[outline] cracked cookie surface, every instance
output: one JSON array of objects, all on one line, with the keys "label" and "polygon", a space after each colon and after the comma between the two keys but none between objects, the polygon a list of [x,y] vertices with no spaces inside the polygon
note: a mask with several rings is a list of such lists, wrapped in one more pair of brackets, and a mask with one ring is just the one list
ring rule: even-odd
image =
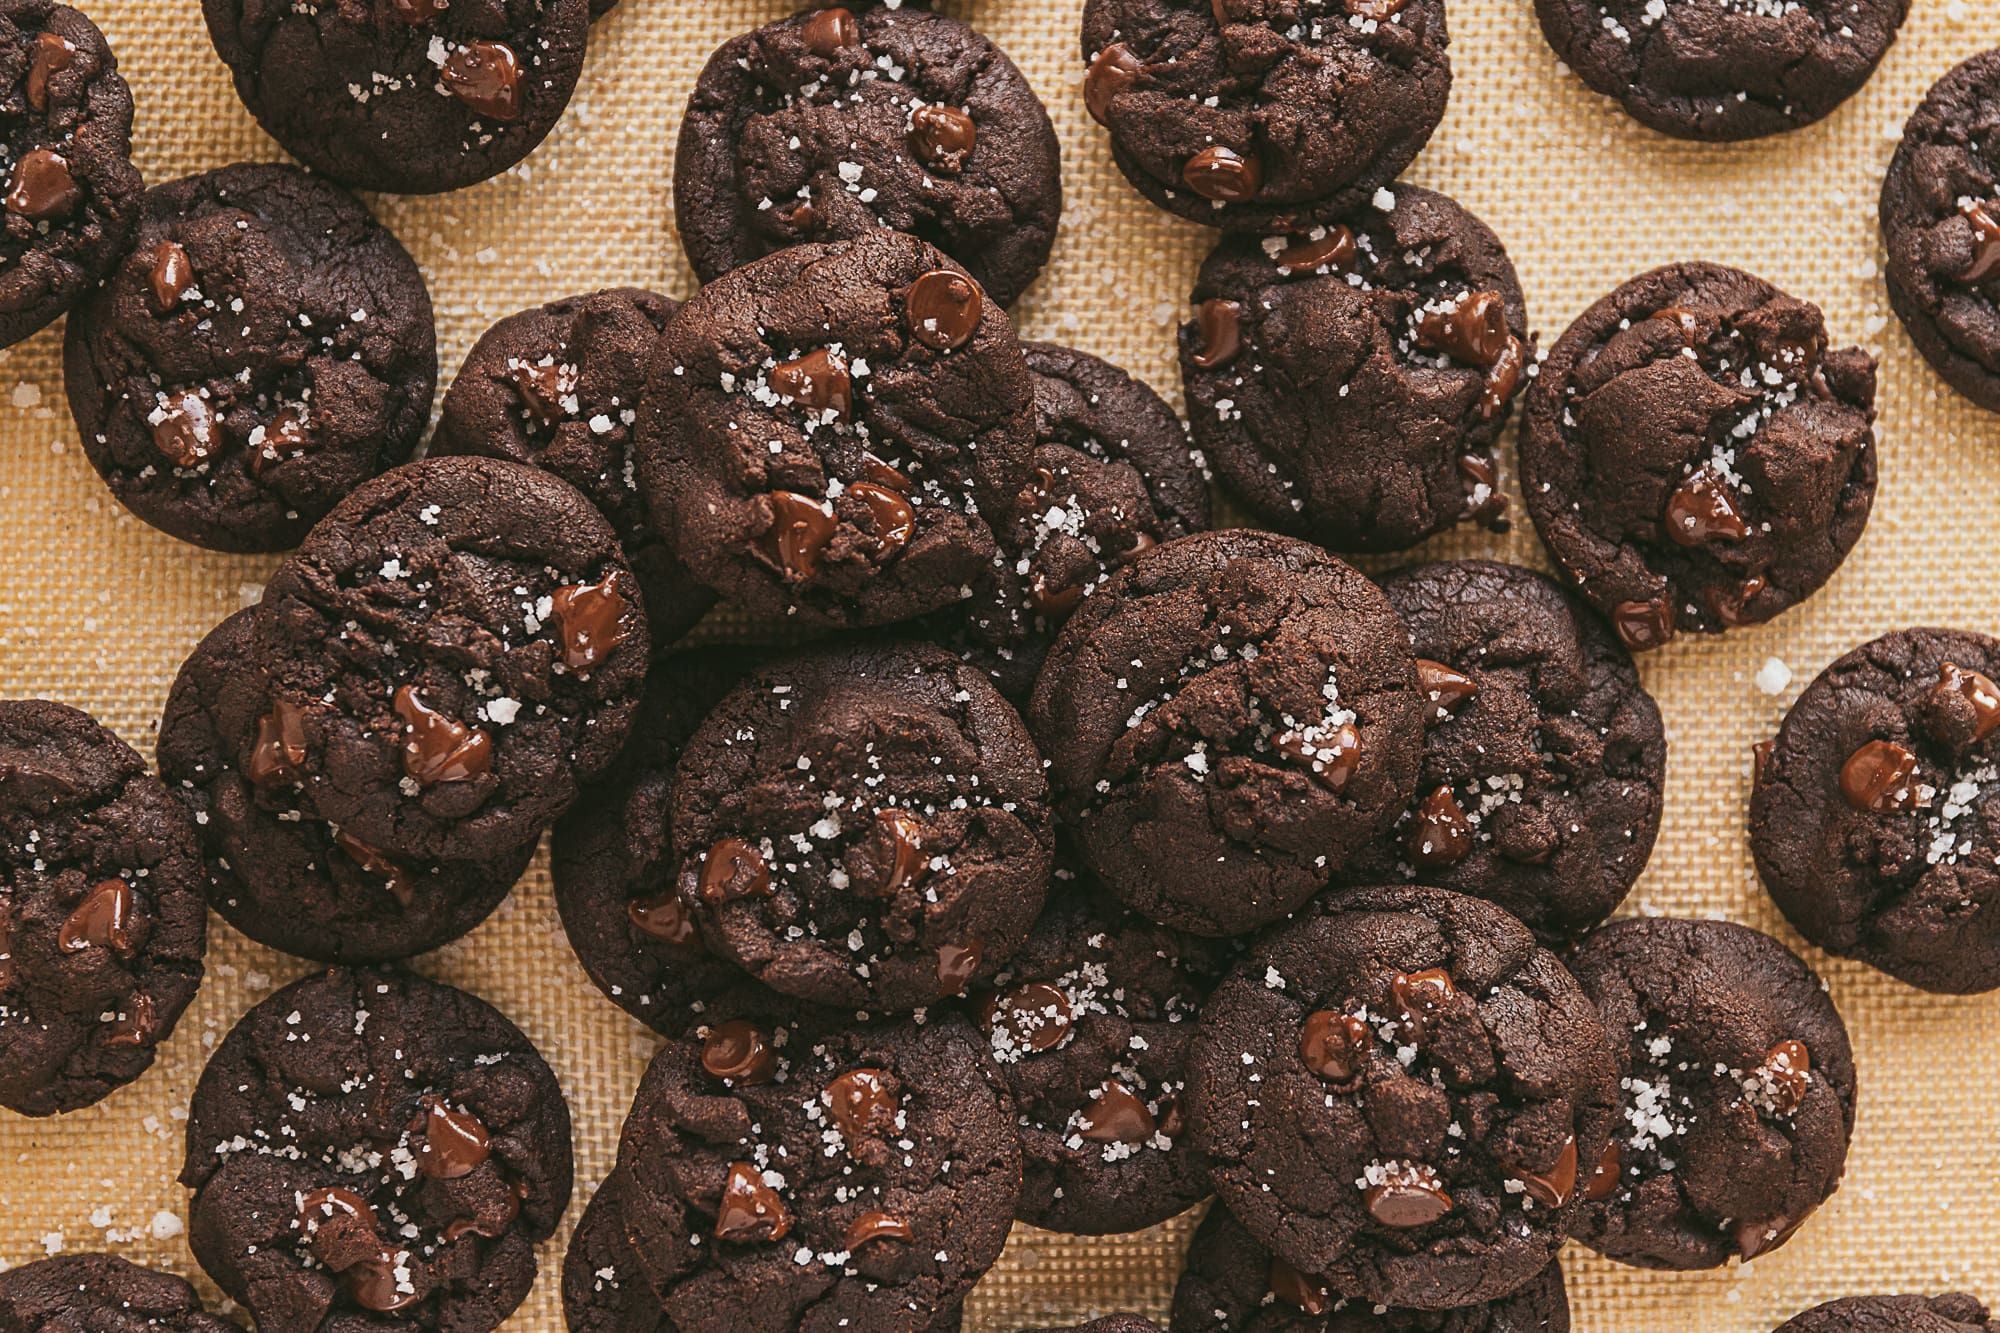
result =
[{"label": "cracked cookie surface", "polygon": [[1914,1296],[1871,1296],[1837,1299],[1802,1313],[1783,1324],[1775,1333],[1983,1333],[1993,1326],[1987,1309],[1978,1299],[1966,1293],[1949,1293],[1934,1297]]},{"label": "cracked cookie surface", "polygon": [[193,1288],[178,1276],[143,1267],[106,1253],[63,1254],[10,1269],[0,1276],[0,1321],[16,1333],[49,1333],[82,1327],[97,1333],[241,1333],[238,1324],[207,1312]]}]

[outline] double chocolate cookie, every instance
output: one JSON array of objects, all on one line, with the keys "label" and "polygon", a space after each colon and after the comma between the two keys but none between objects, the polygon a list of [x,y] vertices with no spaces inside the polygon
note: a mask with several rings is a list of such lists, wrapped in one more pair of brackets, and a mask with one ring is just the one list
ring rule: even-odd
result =
[{"label": "double chocolate cookie", "polygon": [[1010,306],[1046,264],[1063,204],[1058,143],[1044,106],[1011,59],[958,19],[915,9],[858,5],[810,10],[736,38],[717,50],[701,74],[681,125],[673,188],[679,233],[696,273],[707,282],[775,250],[803,243],[850,239],[883,228],[925,237],[962,265],[997,303]]},{"label": "double chocolate cookie", "polygon": [[182,666],[159,727],[158,758],[161,777],[194,815],[207,861],[207,898],[216,911],[250,938],[286,952],[325,962],[379,962],[411,957],[466,934],[491,913],[526,869],[536,847],[533,841],[468,862],[421,863],[392,855],[298,809],[296,778],[305,743],[299,714],[277,706],[255,661],[255,608],[237,613],[209,634]]},{"label": "double chocolate cookie", "polygon": [[190,1285],[177,1276],[136,1265],[108,1253],[63,1254],[0,1272],[0,1325],[13,1333],[63,1333],[85,1328],[94,1333],[242,1333],[234,1322],[209,1314]]},{"label": "double chocolate cookie", "polygon": [[388,855],[421,861],[480,860],[531,843],[618,754],[642,689],[651,651],[641,595],[609,524],[580,492],[547,471],[493,459],[453,456],[412,463],[375,479],[344,499],[270,580],[253,630],[256,656],[268,675],[274,733],[287,737],[283,779],[299,809]]},{"label": "double chocolate cookie", "polygon": [[996,536],[1032,475],[1034,387],[1005,313],[938,250],[915,238],[877,229],[845,242],[794,246],[717,278],[689,301],[662,335],[641,409],[639,469],[652,517],[697,577],[753,614],[807,628],[884,624],[956,604],[999,553]]},{"label": "double chocolate cookie", "polygon": [[1646,865],[1660,824],[1667,747],[1659,710],[1641,682],[1629,656],[1605,624],[1541,573],[1485,560],[1422,565],[1385,579],[1381,588],[1410,631],[1425,708],[1425,732],[1417,798],[1389,834],[1355,856],[1345,875],[1354,883],[1414,880],[1488,899],[1507,909],[1552,947],[1570,941],[1611,914]]},{"label": "double chocolate cookie", "polygon": [[479,1333],[498,1327],[536,1280],[535,1246],[553,1233],[571,1191],[570,1116],[555,1077],[527,1039],[499,1012],[467,993],[396,971],[334,969],[283,988],[250,1010],[216,1048],[190,1101],[183,1183],[195,1191],[189,1214],[189,1245],[209,1276],[269,1333],[394,1326]]},{"label": "double chocolate cookie", "polygon": [[1984,1333],[1993,1326],[1988,1310],[1977,1298],[1965,1293],[1948,1293],[1935,1297],[1911,1296],[1870,1296],[1839,1299],[1808,1310],[1787,1321],[1774,1333]]},{"label": "double chocolate cookie", "polygon": [[562,1265],[561,1292],[566,1333],[672,1333],[662,1308],[642,1270],[625,1234],[619,1194],[623,1187],[623,1176],[615,1170],[598,1186],[572,1232]]},{"label": "double chocolate cookie", "polygon": [[1618,1117],[1616,1070],[1598,1013],[1571,975],[1515,919],[1485,901],[1429,888],[1357,889],[1265,937],[1217,988],[1202,1012],[1190,1066],[1189,1116],[1197,1147],[1211,1157],[1211,1176],[1219,1199],[1251,1235],[1299,1273],[1315,1275],[1340,1294],[1383,1305],[1441,1310],[1497,1299],[1530,1283],[1548,1266],[1585,1205],[1577,1168],[1600,1160]]},{"label": "double chocolate cookie", "polygon": [[74,306],[117,261],[137,220],[143,181],[129,159],[133,97],[100,31],[79,10],[48,0],[0,0],[0,107],[5,109],[8,131],[0,143],[0,176],[7,188],[0,200],[0,348],[23,340]]},{"label": "double chocolate cookie", "polygon": [[1762,747],[1749,813],[1751,846],[1763,884],[1796,930],[1828,952],[1861,960],[1917,987],[1945,993],[1972,993],[2000,987],[2000,746],[2000,641],[1969,631],[1913,628],[1875,639],[1836,660],[1799,696],[1771,746]]},{"label": "double chocolate cookie", "polygon": [[1874,417],[1875,363],[1858,348],[1831,349],[1821,311],[1744,272],[1707,263],[1681,263],[1642,273],[1593,305],[1557,340],[1529,392],[1520,446],[1523,492],[1541,538],[1582,597],[1610,618],[1621,639],[1635,651],[1659,647],[1680,631],[1711,633],[1770,619],[1818,590],[1860,538],[1872,505],[1876,480]]},{"label": "double chocolate cookie", "polygon": [[1751,1260],[1782,1246],[1839,1184],[1855,1119],[1855,1070],[1845,1026],[1818,976],[1780,942],[1753,929],[1721,921],[1642,918],[1616,922],[1587,938],[1567,962],[1598,1008],[1619,1062],[1623,1121],[1587,1182],[1574,1236],[1612,1259],[1648,1268],[1693,1269],[1720,1267],[1733,1257]]},{"label": "double chocolate cookie", "polygon": [[920,1008],[992,976],[1024,940],[1046,897],[1053,854],[1053,832],[1042,761],[1018,715],[979,672],[932,645],[890,644],[822,649],[772,664],[751,676],[717,704],[682,752],[669,799],[679,901],[704,944],[777,991],[822,1005],[892,1011]]},{"label": "double chocolate cookie", "polygon": [[582,491],[612,523],[642,589],[657,651],[663,651],[693,627],[715,603],[714,595],[690,574],[648,519],[638,485],[632,444],[641,394],[660,331],[679,307],[672,299],[641,289],[617,288],[559,300],[503,318],[477,340],[447,392],[427,456],[478,455],[543,467]]},{"label": "double chocolate cookie", "polygon": [[146,1072],[201,982],[206,938],[201,859],[194,822],[127,745],[83,713],[48,700],[0,701],[0,1104],[24,1115],[45,1116],[91,1105]]},{"label": "double chocolate cookie", "polygon": [[1267,524],[1338,550],[1400,550],[1468,517],[1496,519],[1507,503],[1497,492],[1496,442],[1533,355],[1524,301],[1515,271],[1497,237],[1480,221],[1444,195],[1408,186],[1378,193],[1376,202],[1290,234],[1229,236],[1204,262],[1191,298],[1197,315],[1180,331],[1180,363],[1196,441],[1232,492]]},{"label": "double chocolate cookie", "polygon": [[454,5],[442,0],[397,0],[381,5],[266,5],[253,0],[203,0],[203,11],[216,52],[230,68],[238,95],[267,132],[312,170],[357,189],[423,193],[455,189],[493,177],[521,160],[546,137],[566,106],[582,68],[591,10],[589,0],[500,0]]},{"label": "double chocolate cookie", "polygon": [[1351,567],[1306,543],[1269,533],[1235,530],[1186,537],[1149,550],[1083,603],[1059,636],[1036,688],[1028,717],[1048,759],[1059,813],[1078,859],[1132,909],[1170,926],[1204,935],[1242,934],[1298,908],[1393,824],[1415,794],[1424,709],[1407,632],[1381,591]]},{"label": "double chocolate cookie", "polygon": [[2000,289],[1993,281],[2000,276],[2000,50],[1974,55],[1937,82],[1906,124],[1882,188],[1880,216],[1887,261],[1885,279],[1893,308],[1923,356],[1952,386],[1985,409],[2000,411]]},{"label": "double chocolate cookie", "polygon": [[1154,204],[1197,222],[1235,229],[1279,229],[1361,202],[1415,159],[1443,115],[1451,83],[1443,0],[1370,0],[1342,5],[1271,0],[1088,0],[1083,15],[1084,98],[1091,115],[1110,130],[1114,160],[1133,185]]},{"label": "double chocolate cookie", "polygon": [[1304,1275],[1262,1247],[1223,1207],[1212,1208],[1190,1245],[1185,1268],[1174,1293],[1171,1333],[1569,1333],[1568,1301],[1560,1265],[1552,1261],[1537,1278],[1496,1301],[1451,1311],[1389,1309],[1340,1295],[1317,1278]]},{"label": "double chocolate cookie", "polygon": [[373,475],[408,458],[426,429],[438,369],[432,306],[422,275],[396,238],[345,190],[289,166],[239,164],[157,186],[144,194],[134,247],[68,321],[64,353],[65,392],[85,451],[118,500],[146,521],[186,541],[229,552],[289,549],[342,497]]}]

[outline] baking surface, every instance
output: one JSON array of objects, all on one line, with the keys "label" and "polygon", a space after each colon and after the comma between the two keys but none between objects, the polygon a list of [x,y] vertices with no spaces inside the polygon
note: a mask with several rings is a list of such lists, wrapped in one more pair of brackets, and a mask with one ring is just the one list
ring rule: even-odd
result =
[{"label": "baking surface", "polygon": [[[1665,825],[1651,864],[1625,910],[1727,916],[1798,942],[1757,885],[1744,838],[1750,750],[1819,668],[1865,638],[1915,622],[2000,632],[2000,422],[1946,391],[1900,332],[1882,287],[1874,198],[1901,125],[1929,84],[1962,58],[2000,43],[2000,8],[1985,0],[1922,0],[1870,85],[1825,122],[1786,137],[1733,146],[1684,145],[1641,128],[1557,66],[1524,0],[1451,0],[1455,84],[1449,116],[1408,178],[1452,194],[1492,225],[1512,251],[1544,346],[1593,299],[1635,272],[1668,260],[1702,258],[1743,266],[1824,307],[1834,339],[1880,356],[1880,489],[1870,530],[1827,589],[1774,624],[1700,641],[1685,637],[1641,664],[1667,720],[1671,749]],[[1748,1267],[1685,1276],[1622,1270],[1573,1246],[1564,1254],[1578,1333],[1681,1327],[1711,1333],[1764,1333],[1795,1311],[1840,1294],[1963,1287],[2000,1300],[2000,995],[1959,999],[1923,995],[1864,968],[1803,950],[1826,978],[1852,1032],[1860,1074],[1860,1119],[1845,1186],[1786,1247]],[[788,0],[626,0],[593,30],[589,62],[568,113],[543,147],[507,176],[449,196],[368,199],[423,266],[437,307],[445,379],[486,325],[524,305],[625,282],[685,296],[694,284],[671,233],[670,164],[682,106],[707,55],[727,37],[790,12]],[[59,326],[0,354],[0,697],[48,696],[91,711],[150,757],[158,714],[178,663],[210,627],[255,596],[277,559],[220,556],[175,542],[121,511],[83,457],[62,401]],[[207,1051],[248,1006],[312,966],[254,946],[212,916],[208,980],[150,1074],[97,1106],[50,1122],[0,1115],[0,1259],[18,1265],[52,1250],[104,1249],[197,1277],[180,1228],[181,1116]],[[1015,311],[1023,335],[1073,344],[1122,364],[1178,400],[1173,333],[1209,233],[1156,212],[1122,181],[1083,106],[1076,29],[1082,0],[946,0],[1015,57],[1047,103],[1063,143],[1067,209],[1052,265]],[[541,860],[484,928],[414,965],[497,1003],[539,1044],[568,1090],[578,1125],[575,1216],[612,1161],[618,1128],[653,1041],[590,986],[564,941]],[[137,99],[136,157],[149,182],[279,152],[242,108],[208,42],[196,0],[89,0]],[[971,1297],[966,1329],[986,1333],[1124,1310],[1164,1317],[1192,1216],[1130,1238],[1072,1239],[1018,1228],[1004,1260]],[[1545,564],[1526,519],[1506,538],[1465,530],[1419,548],[1423,557],[1486,555]],[[557,1279],[567,1226],[543,1252],[543,1279],[510,1328],[560,1330]],[[1775,657],[1792,675],[1775,695],[1759,687],[1760,668]]]}]

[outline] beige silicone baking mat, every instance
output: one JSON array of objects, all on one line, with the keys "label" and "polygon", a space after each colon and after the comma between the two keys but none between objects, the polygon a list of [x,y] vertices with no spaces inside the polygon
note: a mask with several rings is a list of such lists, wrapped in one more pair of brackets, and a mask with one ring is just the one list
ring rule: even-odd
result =
[{"label": "beige silicone baking mat", "polygon": [[[1824,124],[1744,147],[1685,146],[1642,129],[1559,67],[1524,0],[1451,0],[1452,109],[1410,179],[1451,193],[1487,220],[1512,250],[1545,346],[1589,301],[1636,271],[1671,259],[1704,258],[1744,266],[1823,306],[1834,334],[1881,357],[1881,490],[1867,536],[1824,592],[1774,625],[1673,645],[1642,664],[1666,717],[1672,747],[1665,830],[1627,910],[1724,916],[1793,937],[1757,886],[1743,840],[1750,749],[1819,668],[1858,641],[1913,622],[2000,631],[2000,420],[1969,407],[1931,375],[1888,312],[1873,202],[1900,126],[1927,86],[1957,61],[2000,42],[1995,0],[1922,0],[1872,83]],[[1572,1246],[1565,1259],[1577,1329],[1763,1333],[1795,1311],[1840,1294],[1963,1287],[2000,1300],[2000,998],[1934,998],[1809,950],[1851,1027],[1861,1074],[1859,1126],[1845,1186],[1786,1248],[1749,1266],[1686,1276],[1626,1271]],[[789,12],[788,0],[627,0],[596,28],[577,97],[547,143],[512,174],[451,196],[370,200],[424,267],[435,301],[447,377],[481,329],[520,306],[610,284],[636,283],[683,296],[693,285],[672,232],[669,184],[680,111],[705,56],[725,38]],[[0,354],[0,697],[46,695],[93,712],[150,756],[157,716],[178,663],[207,629],[256,595],[275,560],[214,556],[167,538],[119,510],[81,454],[62,399],[58,327]],[[179,1221],[182,1114],[206,1053],[248,1005],[309,969],[214,922],[207,983],[150,1074],[100,1105],[51,1122],[0,1117],[0,1260],[101,1248],[196,1276]],[[1067,208],[1053,263],[1016,312],[1023,333],[1104,354],[1178,398],[1173,332],[1208,234],[1156,212],[1124,184],[1083,107],[1075,36],[1082,0],[947,0],[1013,54],[1047,103],[1062,139]],[[619,1124],[652,1042],[589,984],[566,946],[541,862],[489,923],[415,966],[486,997],[520,1023],[557,1069],[577,1116],[576,1214],[611,1163]],[[138,100],[137,158],[149,181],[281,153],[244,112],[208,42],[196,0],[96,0],[86,5],[113,45]],[[1003,1261],[972,1295],[966,1328],[983,1333],[1125,1310],[1164,1317],[1192,1218],[1128,1238],[1084,1240],[1018,1229]],[[1509,538],[1474,532],[1438,539],[1420,554],[1543,560],[1525,521]],[[556,1277],[568,1228],[544,1249],[542,1280],[511,1326],[540,1333],[562,1327]]]}]

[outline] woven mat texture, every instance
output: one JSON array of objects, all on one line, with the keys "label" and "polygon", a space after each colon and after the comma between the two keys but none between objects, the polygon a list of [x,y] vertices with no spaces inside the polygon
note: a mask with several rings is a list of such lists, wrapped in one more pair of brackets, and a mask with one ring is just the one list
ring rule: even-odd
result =
[{"label": "woven mat texture", "polygon": [[[2000,424],[1943,389],[1889,315],[1873,201],[1901,124],[1931,82],[1962,58],[2000,43],[2000,7],[1987,0],[1914,0],[1914,14],[1871,84],[1827,121],[1786,137],[1726,148],[1682,144],[1645,131],[1558,66],[1523,0],[1451,0],[1455,84],[1449,115],[1409,178],[1452,194],[1492,224],[1511,250],[1545,346],[1593,299],[1638,270],[1700,257],[1743,266],[1824,307],[1835,338],[1882,358],[1880,494],[1867,536],[1825,591],[1775,624],[1670,646],[1642,663],[1667,718],[1671,757],[1665,829],[1627,910],[1723,916],[1769,930],[1802,948],[1758,887],[1744,841],[1750,749],[1819,668],[1865,638],[1915,622],[2000,631]],[[1789,1246],[1749,1267],[1685,1276],[1626,1271],[1572,1246],[1565,1259],[1579,1333],[1665,1329],[1762,1333],[1795,1311],[1841,1294],[1964,1287],[2000,1296],[2000,997],[1941,999],[1809,950],[1851,1027],[1861,1076],[1860,1121],[1845,1186]],[[548,142],[514,173],[449,196],[369,200],[422,264],[436,302],[446,377],[486,325],[521,306],[609,284],[633,283],[684,296],[694,285],[672,233],[669,182],[680,113],[704,58],[725,38],[789,12],[787,0],[628,0],[596,29],[577,97]],[[176,665],[210,627],[255,596],[276,560],[207,554],[157,533],[116,506],[81,453],[62,400],[58,327],[0,354],[0,697],[49,696],[93,712],[147,755]],[[206,1053],[247,1007],[309,966],[259,948],[214,920],[207,983],[150,1075],[96,1107],[47,1123],[0,1114],[0,1259],[15,1265],[54,1250],[106,1249],[196,1275],[178,1228],[182,1116]],[[945,0],[1008,49],[1045,99],[1062,139],[1068,205],[1053,263],[1016,312],[1023,333],[1104,354],[1178,398],[1172,335],[1209,234],[1151,209],[1123,182],[1082,102],[1076,31],[1082,0]],[[416,962],[421,971],[484,995],[518,1021],[556,1067],[577,1115],[577,1213],[612,1161],[617,1131],[652,1041],[592,988],[565,945],[541,860],[493,919],[467,939]],[[238,103],[193,0],[92,0],[137,98],[137,159],[149,182],[280,152]],[[982,1333],[1124,1310],[1164,1317],[1193,1217],[1135,1236],[1084,1241],[1018,1228],[1004,1260],[971,1297],[966,1328]],[[1525,521],[1507,538],[1469,531],[1437,539],[1419,554],[1545,561]],[[568,1228],[544,1249],[544,1278],[510,1327],[551,1333],[562,1327],[556,1275]],[[1770,657],[1790,667],[1790,685],[1770,695],[1754,679]]]}]

